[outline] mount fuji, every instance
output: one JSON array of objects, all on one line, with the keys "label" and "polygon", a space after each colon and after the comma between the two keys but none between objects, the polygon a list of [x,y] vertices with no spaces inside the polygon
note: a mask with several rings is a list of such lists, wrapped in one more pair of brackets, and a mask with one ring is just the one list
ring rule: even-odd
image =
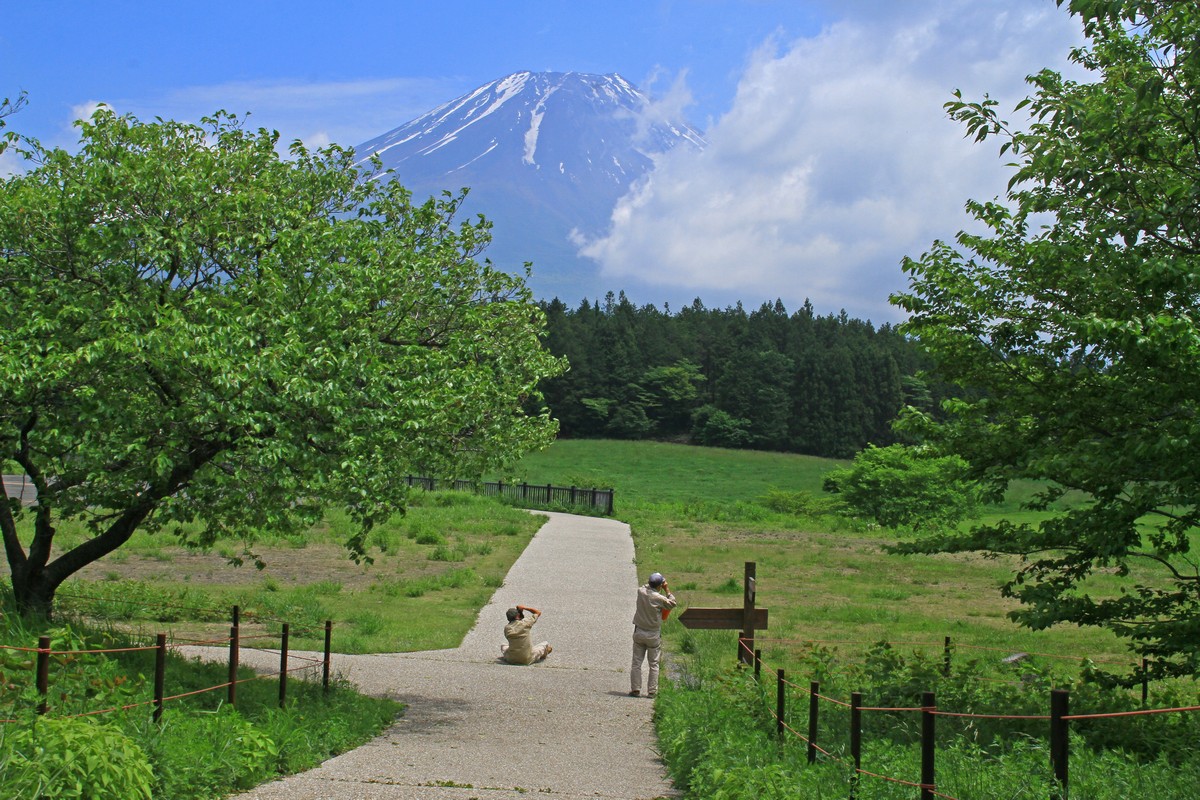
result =
[{"label": "mount fuji", "polygon": [[413,194],[414,201],[467,187],[471,188],[462,212],[472,217],[479,212],[493,223],[493,242],[483,255],[505,271],[523,273],[525,261],[534,263],[530,285],[537,296],[573,302],[623,287],[603,285],[596,263],[579,256],[572,236],[596,237],[607,230],[615,203],[654,168],[655,157],[676,147],[704,148],[703,136],[684,122],[661,118],[650,98],[620,76],[579,73],[517,72],[483,86],[354,148],[361,165],[375,154]]}]

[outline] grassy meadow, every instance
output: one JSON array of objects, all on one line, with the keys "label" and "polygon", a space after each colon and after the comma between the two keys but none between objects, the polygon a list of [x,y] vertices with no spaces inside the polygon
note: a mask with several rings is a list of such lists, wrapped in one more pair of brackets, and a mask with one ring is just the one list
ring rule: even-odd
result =
[{"label": "grassy meadow", "polygon": [[[757,638],[767,675],[782,667],[799,688],[816,678],[831,696],[864,689],[883,705],[911,704],[913,692],[936,688],[941,706],[1009,714],[1043,715],[1049,688],[1074,682],[1090,662],[1122,672],[1133,662],[1122,643],[1102,631],[1079,628],[1026,631],[1006,618],[1014,606],[997,592],[1014,564],[972,555],[900,556],[885,552],[897,535],[842,516],[821,489],[823,475],[841,462],[803,456],[643,442],[564,440],[523,460],[504,481],[615,488],[617,517],[631,524],[640,574],[663,571],[683,606],[739,607],[745,561],[757,562],[757,605],[770,609],[770,628]],[[334,514],[302,537],[222,543],[207,553],[181,547],[170,535],[141,535],[61,588],[63,618],[118,636],[144,637],[159,630],[179,639],[227,635],[231,605],[241,606],[245,631],[277,632],[279,620],[291,622],[293,647],[319,649],[324,619],[334,620],[334,650],[359,653],[454,648],[540,524],[536,515],[463,492],[414,492],[411,509],[372,531],[368,564],[348,560],[343,544],[353,533],[349,521]],[[655,711],[661,749],[673,777],[689,798],[844,797],[851,775],[837,760],[806,766],[802,744],[780,747],[773,736],[774,686],[756,684],[746,670],[733,669],[737,637],[733,632],[684,630],[674,614],[665,626],[669,676]],[[1072,747],[1074,797],[1190,797],[1200,773],[1193,746],[1200,725],[1178,713],[1168,720],[1143,716],[1118,724],[1077,725]],[[939,790],[951,798],[1046,797],[1048,792],[1043,722],[941,724]],[[889,719],[869,733],[866,758],[880,772],[914,779],[917,757],[910,723]],[[879,781],[862,783],[860,798],[912,797],[913,788]],[[1153,705],[1195,702],[1195,689],[1154,686]],[[1131,697],[1084,693],[1079,708],[1125,709]],[[1028,517],[1018,503],[1033,487],[1017,487],[1005,506],[983,509],[983,514]],[[952,675],[941,676],[942,645],[948,635],[954,648]],[[1092,588],[1105,593],[1122,589],[1116,577],[1103,575]],[[435,630],[410,623],[434,613],[448,623]],[[826,730],[842,730],[845,721],[832,711]],[[1031,654],[1014,667],[1001,662],[1015,652]],[[64,545],[85,534],[64,526]]]},{"label": "grassy meadow", "polygon": [[[896,540],[893,531],[874,530],[830,512],[831,498],[820,489],[825,472],[845,462],[789,454],[728,450],[642,442],[566,440],[525,459],[518,480],[542,481],[569,478],[578,485],[613,486],[616,490],[616,517],[631,523],[640,572],[662,571],[685,606],[740,606],[745,561],[757,562],[757,605],[770,608],[770,629],[760,635],[765,660],[780,661],[807,641],[823,642],[849,653],[864,652],[868,645],[883,640],[932,644],[940,652],[946,635],[960,651],[1001,658],[1016,652],[1038,653],[1121,664],[1130,664],[1124,645],[1107,633],[1077,628],[1033,632],[1020,629],[1005,616],[1015,605],[999,596],[998,587],[1011,573],[1012,563],[973,555],[901,556],[885,553],[884,546]],[[988,514],[1026,515],[1016,497],[1005,507],[985,509]],[[672,637],[684,635],[674,618],[667,624]]]}]

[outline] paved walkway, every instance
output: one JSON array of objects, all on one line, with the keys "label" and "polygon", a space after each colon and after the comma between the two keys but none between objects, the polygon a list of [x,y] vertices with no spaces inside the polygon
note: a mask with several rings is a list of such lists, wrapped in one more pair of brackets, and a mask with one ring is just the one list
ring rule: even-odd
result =
[{"label": "paved walkway", "polygon": [[[458,649],[389,655],[334,656],[333,668],[369,694],[387,694],[407,704],[405,715],[380,737],[311,771],[267,784],[242,796],[267,800],[406,800],[413,797],[434,800],[527,800],[531,797],[636,800],[675,796],[656,752],[652,722],[653,700],[627,697],[631,626],[637,581],[629,527],[618,521],[553,513],[517,561]],[[498,660],[506,609],[518,603],[539,608],[544,614],[534,629],[534,641],[549,640],[555,649],[545,662],[528,667],[509,666]],[[278,670],[278,656],[245,651],[242,663]]]}]

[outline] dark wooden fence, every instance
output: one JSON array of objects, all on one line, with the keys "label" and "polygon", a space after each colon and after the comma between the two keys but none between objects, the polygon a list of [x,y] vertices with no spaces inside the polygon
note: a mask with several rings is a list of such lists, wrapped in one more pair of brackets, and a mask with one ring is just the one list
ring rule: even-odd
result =
[{"label": "dark wooden fence", "polygon": [[[237,685],[266,677],[277,677],[279,682],[278,701],[280,709],[287,706],[288,674],[294,672],[319,672],[323,690],[327,693],[330,687],[332,621],[325,621],[323,658],[314,658],[289,652],[290,624],[282,623],[279,635],[245,636],[240,631],[239,606],[233,606],[229,637],[200,641],[191,640],[169,643],[166,634],[157,633],[154,645],[78,650],[54,650],[49,636],[40,636],[36,648],[0,646],[0,650],[28,653],[34,656],[34,681],[39,700],[35,710],[40,716],[50,713],[50,683],[52,658],[62,665],[74,664],[79,659],[92,656],[143,651],[155,651],[152,698],[110,708],[96,709],[66,716],[81,717],[130,710],[145,706],[153,706],[152,719],[160,723],[165,702],[225,689],[228,705],[237,707]],[[169,696],[166,692],[166,657],[168,650],[185,646],[206,646],[228,646],[228,678],[226,682]],[[250,639],[278,640],[279,668],[278,672],[239,678],[240,654]],[[16,723],[17,719],[0,719],[0,723]],[[320,630],[309,630],[309,634],[321,634]]]},{"label": "dark wooden fence", "polygon": [[427,490],[448,489],[471,491],[488,496],[498,496],[536,507],[585,507],[597,510],[606,515],[612,515],[614,511],[614,489],[608,489],[555,486],[551,484],[505,483],[501,481],[493,482],[476,482],[460,480],[440,480],[409,475],[407,479],[408,486],[418,486]]}]

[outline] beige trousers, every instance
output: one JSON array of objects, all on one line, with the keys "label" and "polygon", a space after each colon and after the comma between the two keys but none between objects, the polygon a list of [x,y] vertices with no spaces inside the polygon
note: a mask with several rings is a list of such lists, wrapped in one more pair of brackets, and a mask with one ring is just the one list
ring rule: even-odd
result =
[{"label": "beige trousers", "polygon": [[648,661],[647,696],[653,696],[657,693],[659,673],[659,665],[661,649],[661,639],[660,632],[647,631],[635,627],[633,637],[632,659],[630,674],[630,690],[640,690],[642,683],[642,661]]},{"label": "beige trousers", "polygon": [[[538,662],[546,657],[549,646],[549,641],[544,641],[532,647],[532,657],[531,661],[523,663],[529,664]],[[501,656],[507,660],[507,652],[510,646],[506,643],[500,646]],[[508,662],[511,663],[518,663],[516,662]]]}]

